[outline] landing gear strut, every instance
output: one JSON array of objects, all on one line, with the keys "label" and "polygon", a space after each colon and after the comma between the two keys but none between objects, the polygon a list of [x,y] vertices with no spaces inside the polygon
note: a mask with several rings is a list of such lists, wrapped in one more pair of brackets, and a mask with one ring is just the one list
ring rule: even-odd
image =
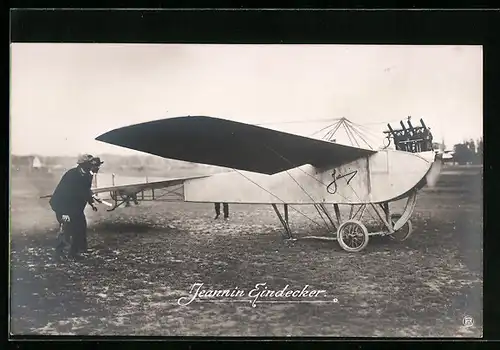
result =
[{"label": "landing gear strut", "polygon": [[291,229],[290,229],[288,217],[288,204],[284,204],[284,218],[281,214],[279,210],[276,205],[277,204],[272,204],[272,206],[285,230],[286,238],[291,239],[292,237]]},{"label": "landing gear strut", "polygon": [[119,191],[114,191],[110,193],[110,197],[112,198],[114,202],[114,206],[106,211],[113,211],[120,206],[124,204],[125,204],[125,207],[130,207],[130,201],[134,202],[135,206],[139,204],[136,193],[131,194],[127,194]]},{"label": "landing gear strut", "polygon": [[[416,204],[416,190],[412,190],[408,195],[406,204],[401,214],[391,214],[389,204],[389,202],[380,203],[376,204],[372,203],[365,203],[357,205],[351,205],[348,220],[343,220],[338,204],[333,204],[336,219],[328,211],[324,203],[314,205],[321,217],[326,216],[327,220],[324,220],[328,227],[329,231],[334,233],[334,239],[336,239],[342,249],[348,252],[360,252],[367,246],[370,236],[387,236],[393,240],[401,242],[407,240],[410,236],[413,230],[412,224],[409,219],[413,212]],[[362,221],[363,215],[367,207],[371,207],[382,224],[380,231],[370,232]],[[290,239],[292,236],[288,218],[288,204],[284,204],[284,217],[279,211],[276,204],[271,204],[285,230],[286,238]],[[355,206],[359,207],[355,210]]]}]

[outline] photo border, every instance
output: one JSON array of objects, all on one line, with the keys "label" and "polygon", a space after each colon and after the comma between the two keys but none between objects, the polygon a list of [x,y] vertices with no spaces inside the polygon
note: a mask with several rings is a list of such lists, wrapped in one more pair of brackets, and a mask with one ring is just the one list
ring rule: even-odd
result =
[{"label": "photo border", "polygon": [[[498,114],[498,75],[500,58],[496,33],[500,32],[500,18],[498,10],[362,10],[264,9],[159,9],[152,10],[120,9],[68,9],[62,10],[10,9],[10,42],[68,42],[105,43],[190,43],[225,44],[294,44],[447,45],[483,45],[483,106],[486,149],[484,164],[484,178],[493,178],[493,154],[486,150],[492,147],[496,136],[487,136],[495,130],[492,122]],[[500,330],[499,309],[496,302],[498,273],[498,244],[493,244],[498,232],[493,227],[495,220],[484,222],[484,243],[483,306],[483,339],[498,339]],[[273,340],[300,342],[345,341],[374,341],[395,340],[408,342],[416,340],[409,338],[361,338],[299,337],[295,338],[265,337],[246,338],[192,337],[137,337],[9,336],[13,340],[88,340],[103,342],[122,340],[160,340],[197,342],[229,340],[239,342]],[[475,338],[438,338],[422,339],[418,338],[418,342],[457,340],[481,341]],[[491,189],[485,191],[484,202],[488,199],[493,200],[495,185],[491,185]],[[9,237],[7,239],[4,251],[8,251]],[[490,207],[483,204],[483,214]],[[8,226],[8,213],[6,220]]]}]

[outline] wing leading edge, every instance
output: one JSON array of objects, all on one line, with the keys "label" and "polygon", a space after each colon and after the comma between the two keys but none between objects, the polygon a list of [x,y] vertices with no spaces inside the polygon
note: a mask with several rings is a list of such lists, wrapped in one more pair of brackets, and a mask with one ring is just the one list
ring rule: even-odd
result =
[{"label": "wing leading edge", "polygon": [[127,126],[110,131],[98,136],[95,140],[167,158],[218,166],[266,174],[273,174],[306,164],[311,164],[315,166],[337,166],[374,153],[375,151],[366,149],[347,146],[278,131],[243,123],[218,118],[199,116],[189,116],[165,119]]}]

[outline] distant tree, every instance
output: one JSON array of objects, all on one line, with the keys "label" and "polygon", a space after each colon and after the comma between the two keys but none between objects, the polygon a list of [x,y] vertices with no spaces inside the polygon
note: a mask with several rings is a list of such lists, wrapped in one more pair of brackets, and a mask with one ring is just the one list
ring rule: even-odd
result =
[{"label": "distant tree", "polygon": [[476,163],[478,164],[482,164],[483,160],[483,139],[482,137],[477,140],[476,157]]},{"label": "distant tree", "polygon": [[475,143],[473,139],[471,139],[466,143],[470,151],[471,149],[473,155],[474,154],[476,153],[476,147]]},{"label": "distant tree", "polygon": [[53,158],[48,156],[45,156],[41,158],[42,162],[46,165],[49,166],[54,165]]}]

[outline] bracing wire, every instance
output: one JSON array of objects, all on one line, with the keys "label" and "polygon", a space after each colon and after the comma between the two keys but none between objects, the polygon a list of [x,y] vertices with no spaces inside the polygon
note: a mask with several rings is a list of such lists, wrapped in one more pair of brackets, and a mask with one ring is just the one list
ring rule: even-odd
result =
[{"label": "bracing wire", "polygon": [[[313,197],[308,192],[290,173],[287,169],[286,172],[287,174],[297,185],[309,198],[316,205],[317,203]],[[297,165],[288,160],[283,156],[270,147],[266,145],[266,149],[267,148],[277,155],[283,159],[284,159],[290,163],[293,167],[297,167]],[[326,227],[328,227],[328,224],[324,218],[320,215],[321,218],[324,222]]]},{"label": "bracing wire", "polygon": [[371,145],[367,142],[359,130],[353,125],[351,125],[351,131],[357,134],[366,145],[372,149],[373,149]]},{"label": "bracing wire", "polygon": [[330,128],[334,129],[338,127],[339,121],[336,121],[338,122],[328,125],[325,127],[317,131],[310,135],[311,136],[313,136],[329,128]]},{"label": "bracing wire", "polygon": [[[276,151],[270,147],[266,146],[266,148],[267,148],[284,160],[289,163],[292,167],[296,168],[303,173],[308,176],[315,180],[317,182],[326,187],[328,187],[328,185],[324,183],[312,175],[308,173],[289,160],[289,159],[284,156],[280,154]],[[339,194],[337,194],[341,197],[346,200],[348,200],[347,198]]]},{"label": "bracing wire", "polygon": [[[315,177],[306,172],[302,169],[300,168],[296,168],[298,169],[305,174],[309,176],[324,186],[328,186]],[[279,153],[268,147],[268,149],[269,149],[289,163],[293,166],[295,166],[292,162],[285,157],[279,154]],[[351,184],[347,184],[351,189],[354,194],[359,201],[362,202],[361,198],[360,197],[352,186]],[[372,219],[377,220],[377,219],[370,210],[368,213],[371,217]],[[341,197],[346,200],[348,200],[347,198],[339,194],[337,194]],[[326,220],[325,223],[326,225]]]},{"label": "bracing wire", "polygon": [[354,129],[353,130],[361,139],[369,148],[373,150],[373,147],[367,142],[363,136],[358,130]]},{"label": "bracing wire", "polygon": [[378,137],[380,136],[376,134],[375,134],[371,128],[365,125],[357,123],[351,121],[351,123],[361,129],[364,129],[365,132],[370,133],[375,136]]},{"label": "bracing wire", "polygon": [[[287,162],[294,167],[296,167],[296,165],[288,159],[277,152],[273,149],[267,146],[265,146],[269,149]],[[299,167],[296,168],[308,176],[309,176],[319,183],[326,187],[327,185],[315,177],[305,171]],[[354,188],[353,188],[351,184],[347,184],[351,189],[354,194],[361,203],[361,199]],[[368,212],[374,220],[377,220],[369,210]],[[347,198],[339,194],[337,194],[341,197],[346,200],[348,200]],[[326,225],[326,220],[325,223]]]},{"label": "bracing wire", "polygon": [[356,143],[357,146],[360,147],[360,144],[359,144],[357,139],[355,135],[354,134],[354,128],[350,125],[347,123],[346,122],[346,126],[351,135]]},{"label": "bracing wire", "polygon": [[302,123],[321,122],[328,122],[335,121],[340,119],[342,118],[328,118],[326,119],[314,119],[306,120],[286,121],[267,122],[263,122],[256,124],[252,124],[256,126],[265,125],[286,124],[298,123]]},{"label": "bracing wire", "polygon": [[377,125],[391,123],[395,122],[399,122],[401,120],[397,119],[395,120],[388,121],[384,121],[374,122],[364,123],[364,125]]},{"label": "bracing wire", "polygon": [[[296,168],[298,169],[305,174],[309,176],[324,186],[328,186],[315,177],[306,172],[302,169],[300,168]],[[269,149],[293,166],[295,166],[292,162],[285,157],[279,154],[279,153],[272,149],[268,147],[268,149]],[[352,186],[351,184],[347,183],[348,187],[349,186],[356,197],[360,202],[363,202],[360,197]],[[368,213],[371,217],[373,219],[376,221],[377,219],[369,209]],[[342,198],[346,200],[349,200],[344,196],[343,196],[338,193],[338,195]]]},{"label": "bracing wire", "polygon": [[346,135],[347,135],[352,146],[354,146],[354,143],[349,134],[346,126],[344,122],[343,125]]},{"label": "bracing wire", "polygon": [[377,134],[372,130],[368,127],[364,125],[355,123],[352,123],[356,126],[357,126],[359,131],[361,131],[366,134],[365,136],[369,135],[376,139],[379,139],[380,137],[381,136]]},{"label": "bracing wire", "polygon": [[335,126],[335,127],[330,130],[324,137],[324,139],[331,140],[337,131],[340,127],[341,126],[341,122],[338,122]]},{"label": "bracing wire", "polygon": [[323,140],[330,141],[333,139],[334,132],[331,130],[327,132],[322,138]]},{"label": "bracing wire", "polygon": [[321,129],[316,131],[309,136],[313,136],[329,128],[333,125],[335,124],[331,124],[327,126],[322,128]]},{"label": "bracing wire", "polygon": [[[315,132],[311,136],[315,135],[329,128],[331,128],[323,138],[329,136],[333,137],[340,127],[343,126],[348,137],[352,145],[354,145],[353,140],[354,139],[359,148],[359,144],[357,141],[353,131],[354,130],[359,137],[372,149],[371,145],[365,140],[360,131],[356,130],[353,125],[360,126],[364,125],[359,125],[350,121],[345,118],[336,118],[330,120],[338,120],[337,123],[331,124]],[[324,186],[328,186],[321,181],[294,164],[288,159],[271,148],[266,146],[269,149],[300,171]],[[233,170],[251,182],[283,203],[286,204],[283,200],[254,181],[239,171],[233,168]],[[312,201],[315,205],[317,204],[314,199],[287,170],[287,174]],[[292,206],[289,206],[294,210],[315,224],[321,227],[321,225],[304,213]],[[354,194],[361,203],[361,199],[350,183],[346,184],[349,186]],[[326,226],[328,226],[326,221],[322,215],[320,215]],[[373,219],[377,220],[369,210],[368,212]],[[381,124],[386,122],[369,123],[367,124]],[[338,195],[347,201],[347,198],[339,194]],[[303,121],[307,123],[311,121]],[[255,125],[262,125],[263,123]],[[327,121],[326,119],[321,121]],[[292,121],[287,123],[293,123]]]},{"label": "bracing wire", "polygon": [[[311,200],[314,204],[315,205],[317,204],[313,197],[309,194],[289,172],[288,169],[286,172],[289,176],[298,186]],[[328,224],[324,218],[320,215],[321,218],[324,222],[326,227],[328,227]]]},{"label": "bracing wire", "polygon": [[371,137],[375,139],[379,139],[379,135],[377,135],[369,128],[363,125],[350,121],[348,122],[352,125],[352,129],[360,138],[360,139],[372,149],[374,148],[370,145],[370,143],[365,139]]},{"label": "bracing wire", "polygon": [[[351,189],[359,201],[361,201],[361,199],[355,190],[352,186],[351,184],[347,184]],[[374,217],[373,212],[372,214],[370,210],[368,210],[368,214],[372,217],[372,219],[376,220],[378,219]],[[353,134],[354,139],[356,140],[356,139]],[[354,127],[353,130],[356,130]],[[351,123],[353,122],[347,121]],[[352,132],[351,129],[350,131]],[[359,147],[359,144],[358,145]],[[370,147],[371,149],[371,146]]]},{"label": "bracing wire", "polygon": [[[273,193],[269,191],[260,185],[256,182],[251,179],[236,169],[232,168],[233,170],[242,176],[246,179],[254,184],[277,199],[284,204],[286,204],[287,203]],[[292,206],[289,207],[296,211],[300,214],[305,217],[312,222],[320,227],[322,227],[322,225],[318,223],[305,214],[301,212],[301,211]]]},{"label": "bracing wire", "polygon": [[[348,128],[351,126],[346,123],[348,123],[355,124],[353,123],[347,119],[342,119],[339,124],[343,125],[347,135],[350,140],[352,145],[354,145],[352,141],[350,134],[349,136],[349,131],[353,132],[350,129],[348,132]],[[361,199],[351,184],[347,184],[351,189],[352,191],[359,201],[361,201]],[[372,210],[367,210],[368,214],[370,215],[372,219],[377,220],[371,211]],[[365,141],[367,140],[363,140],[371,149],[372,147]],[[321,183],[322,182],[313,177],[316,180]],[[355,141],[357,139],[352,135]],[[357,131],[354,127],[353,130]],[[345,200],[346,198],[342,196]],[[358,146],[359,148],[359,143]]]},{"label": "bracing wire", "polygon": [[323,140],[330,141],[333,139],[334,132],[331,130],[329,130],[322,138]]},{"label": "bracing wire", "polygon": [[[370,143],[367,141],[370,141],[372,145],[380,143],[380,139],[381,139],[380,135],[374,136],[376,135],[372,135],[360,129],[357,129],[358,132],[360,136],[362,136],[366,139],[364,140],[366,143]],[[385,138],[385,137],[386,136],[382,137]]]}]

